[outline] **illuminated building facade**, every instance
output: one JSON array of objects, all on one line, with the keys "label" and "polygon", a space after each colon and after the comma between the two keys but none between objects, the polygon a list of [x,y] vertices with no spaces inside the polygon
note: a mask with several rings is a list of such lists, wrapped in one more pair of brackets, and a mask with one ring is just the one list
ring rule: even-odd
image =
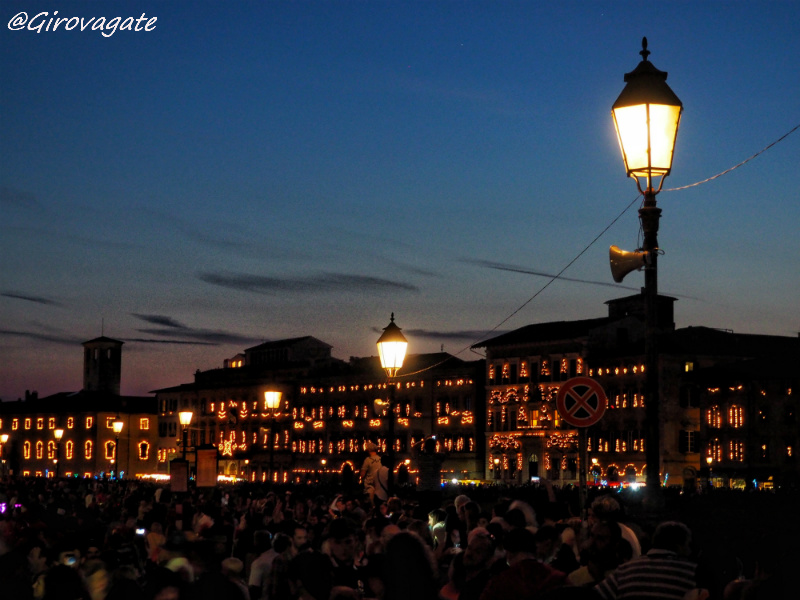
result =
[{"label": "illuminated building facade", "polygon": [[[390,414],[375,401],[390,398],[387,379],[377,357],[340,360],[332,357],[330,345],[310,336],[264,343],[223,362],[224,368],[195,373],[195,382],[156,391],[160,417],[161,448],[159,454],[163,469],[179,450],[180,427],[177,412],[190,409],[194,414],[188,441],[190,461],[194,447],[213,445],[219,450],[219,473],[255,481],[304,482],[357,477],[368,440],[377,443],[385,453]],[[416,470],[414,445],[435,434],[438,450],[446,455],[442,477],[464,479],[481,478],[483,405],[483,361],[465,362],[445,353],[408,355],[402,371],[393,379],[394,397],[396,480],[413,482]],[[281,391],[281,406],[273,411],[267,408],[264,392]]]},{"label": "illuminated building facade", "polygon": [[736,361],[695,371],[692,378],[699,401],[701,416],[700,448],[701,456],[701,480],[715,486],[742,488],[800,488],[800,463],[797,458],[800,441],[800,404],[797,399],[800,388],[800,340],[793,338],[772,339],[765,336],[737,335],[726,332],[712,332],[728,344],[760,349],[758,358]]},{"label": "illuminated building facade", "polygon": [[[122,342],[105,337],[101,337],[84,343],[84,389],[76,392],[63,392],[40,398],[36,392],[26,393],[25,400],[0,403],[0,435],[9,435],[3,449],[4,471],[16,475],[39,477],[66,476],[95,476],[113,474],[129,478],[155,473],[158,446],[156,402],[152,397],[120,396],[121,352]],[[112,425],[119,417],[123,428],[117,435]],[[60,441],[56,436],[57,431],[62,435]]]},{"label": "illuminated building facade", "polygon": [[[607,302],[608,317],[530,325],[475,345],[486,349],[486,458],[484,464],[485,478],[519,484],[538,477],[577,484],[579,473],[578,431],[561,420],[555,409],[559,386],[574,376],[585,375],[599,381],[608,398],[606,413],[596,425],[586,428],[588,483],[644,482],[646,433],[644,378],[644,306],[640,294]],[[721,403],[704,409],[697,372],[716,365],[771,355],[784,355],[799,343],[796,338],[735,334],[702,327],[673,328],[673,298],[659,296],[659,363],[660,373],[661,479],[668,485],[694,485],[705,463],[707,424],[734,423],[729,427],[744,427],[748,408]],[[763,448],[765,442],[746,442],[743,435],[733,440],[720,438],[714,456],[725,454],[727,460],[742,461],[748,446]],[[796,427],[781,444],[782,452],[795,452]]]}]

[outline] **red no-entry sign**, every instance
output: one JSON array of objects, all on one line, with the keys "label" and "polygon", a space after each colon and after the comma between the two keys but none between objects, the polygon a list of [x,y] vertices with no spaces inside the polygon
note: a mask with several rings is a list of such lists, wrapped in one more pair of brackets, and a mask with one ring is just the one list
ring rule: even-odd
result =
[{"label": "red no-entry sign", "polygon": [[568,423],[576,427],[588,427],[598,422],[602,417],[605,411],[607,403],[607,397],[602,387],[593,379],[581,376],[570,379],[560,387],[557,397],[557,409],[562,418]]}]

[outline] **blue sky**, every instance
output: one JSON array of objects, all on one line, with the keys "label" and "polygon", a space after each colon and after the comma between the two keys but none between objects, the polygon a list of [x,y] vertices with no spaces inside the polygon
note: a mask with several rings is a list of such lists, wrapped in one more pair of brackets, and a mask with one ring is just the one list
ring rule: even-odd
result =
[{"label": "blue sky", "polygon": [[[311,334],[333,345],[334,356],[369,355],[392,311],[416,351],[460,351],[482,338],[541,289],[549,279],[495,267],[558,274],[637,197],[635,184],[625,177],[609,111],[648,36],[652,64],[669,73],[668,83],[685,104],[673,168],[665,189],[701,181],[739,163],[800,124],[800,1],[763,2],[64,2],[2,2],[0,14],[0,398],[13,400],[29,389],[45,394],[82,387],[80,342],[104,334],[124,341],[122,393],[135,394],[191,380],[194,370],[221,366],[223,359],[261,341]],[[678,297],[675,323],[792,336],[800,330],[798,245],[800,130],[748,164],[704,185],[662,194],[660,291]],[[603,316],[605,301],[631,293],[644,283],[639,272],[614,285],[608,267],[608,245],[635,250],[638,240],[637,202],[563,274],[574,281],[556,281],[500,327],[504,330],[543,321]],[[12,17],[59,10],[58,17],[158,17],[153,31],[11,31]]]}]

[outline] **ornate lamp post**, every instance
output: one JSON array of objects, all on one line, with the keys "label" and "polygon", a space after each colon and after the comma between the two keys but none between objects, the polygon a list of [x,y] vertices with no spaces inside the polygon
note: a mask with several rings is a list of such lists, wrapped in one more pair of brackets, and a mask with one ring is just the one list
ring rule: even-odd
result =
[{"label": "ornate lamp post", "polygon": [[269,453],[269,473],[270,481],[274,481],[274,470],[275,420],[275,413],[280,407],[282,396],[282,392],[278,391],[266,391],[264,394],[266,408],[269,410],[270,418],[270,425],[268,437]]},{"label": "ornate lamp post", "polygon": [[188,428],[191,423],[193,416],[193,411],[179,411],[179,421],[182,427],[182,457],[185,461],[187,457],[188,435]]},{"label": "ornate lamp post", "polygon": [[389,463],[389,477],[388,484],[391,491],[395,461],[395,424],[394,385],[391,381],[402,367],[406,353],[408,343],[401,330],[394,322],[394,314],[392,312],[389,325],[384,330],[377,342],[378,351],[382,368],[386,372],[389,390],[388,415],[387,455]]},{"label": "ornate lamp post", "polygon": [[118,415],[112,423],[112,428],[115,434],[114,458],[116,462],[117,477],[119,477],[120,461],[119,450],[118,452],[119,444],[119,436],[123,428],[124,423]]},{"label": "ornate lamp post", "polygon": [[[657,237],[661,209],[656,206],[656,196],[661,190],[665,177],[670,174],[675,143],[683,105],[666,83],[667,73],[658,70],[648,60],[647,39],[643,38],[641,55],[643,59],[635,69],[624,76],[626,85],[611,109],[621,149],[627,175],[635,179],[637,187],[645,198],[639,214],[643,235],[642,251],[635,254],[642,260],[634,268],[645,265],[645,285],[644,289],[646,330],[645,343],[645,376],[647,433],[646,440],[646,480],[648,489],[652,491],[660,489],[660,430],[657,331],[658,315],[657,257],[659,253]],[[616,248],[612,247],[612,271]],[[654,179],[659,179],[658,188],[654,187]]]},{"label": "ornate lamp post", "polygon": [[61,442],[64,432],[63,428],[58,428],[54,430],[54,435],[56,442],[56,455],[55,459],[56,471],[56,478],[60,477],[59,476],[60,466],[60,452]]}]

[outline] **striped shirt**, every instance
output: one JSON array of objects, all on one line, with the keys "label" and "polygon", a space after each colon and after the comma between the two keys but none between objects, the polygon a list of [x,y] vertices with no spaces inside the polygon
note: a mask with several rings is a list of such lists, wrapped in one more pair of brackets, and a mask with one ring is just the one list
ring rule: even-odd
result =
[{"label": "striped shirt", "polygon": [[680,557],[676,553],[665,550],[653,549],[639,559],[635,559],[620,566],[594,588],[603,600],[679,600],[683,599],[686,593],[696,587],[695,576],[696,564]]}]

